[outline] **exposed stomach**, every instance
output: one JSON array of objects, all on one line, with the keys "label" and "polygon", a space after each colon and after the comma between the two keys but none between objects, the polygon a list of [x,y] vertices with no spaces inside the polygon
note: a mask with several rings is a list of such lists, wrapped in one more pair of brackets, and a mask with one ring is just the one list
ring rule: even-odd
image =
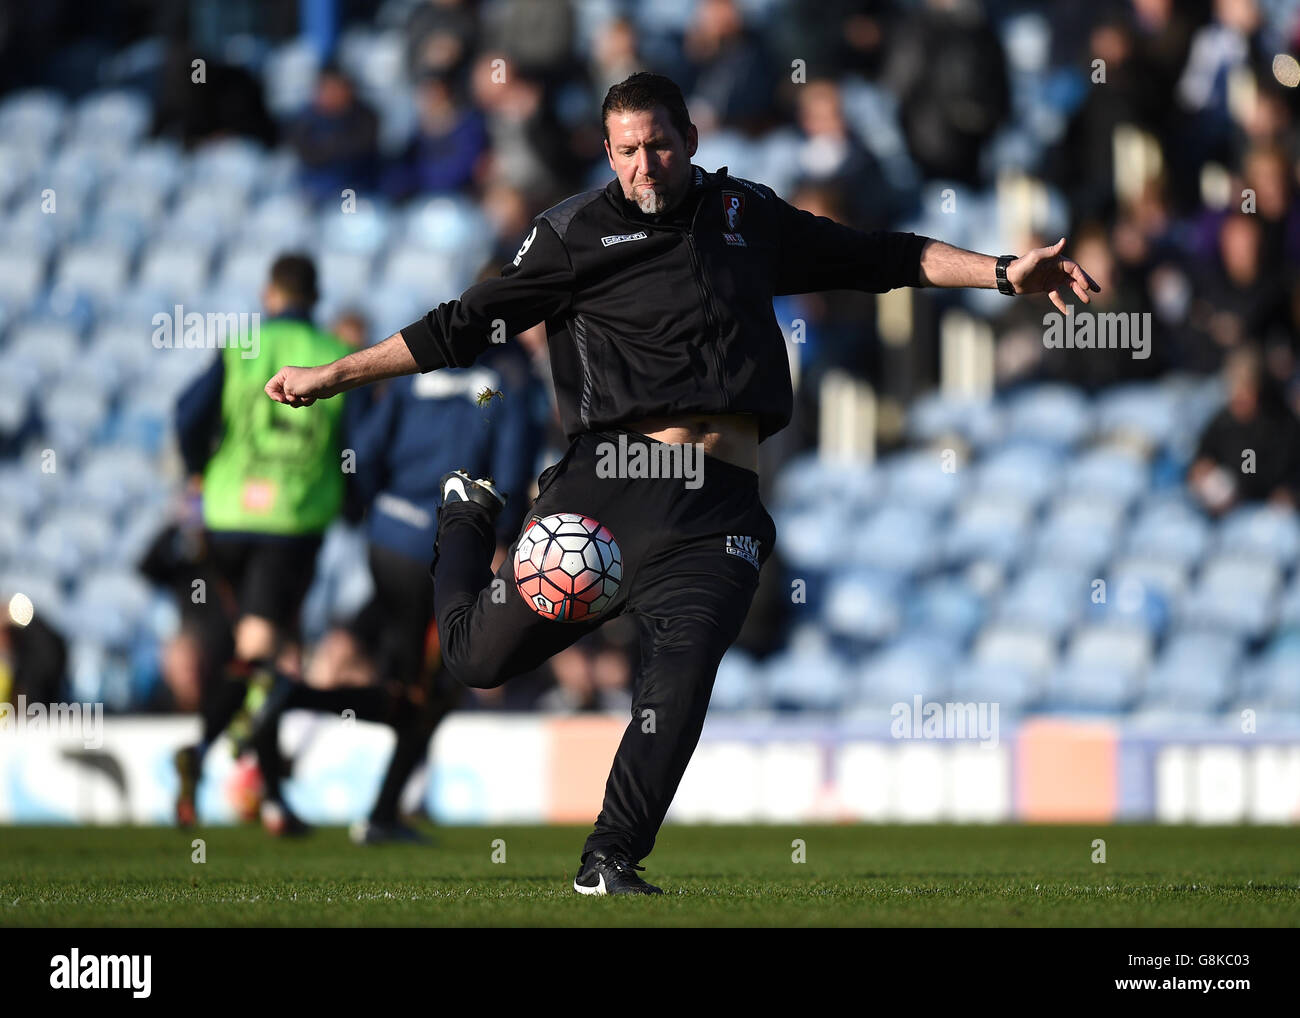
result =
[{"label": "exposed stomach", "polygon": [[755,414],[683,414],[669,416],[648,418],[627,422],[624,427],[662,442],[672,444],[697,444],[702,446],[704,453],[757,473],[759,421]]}]

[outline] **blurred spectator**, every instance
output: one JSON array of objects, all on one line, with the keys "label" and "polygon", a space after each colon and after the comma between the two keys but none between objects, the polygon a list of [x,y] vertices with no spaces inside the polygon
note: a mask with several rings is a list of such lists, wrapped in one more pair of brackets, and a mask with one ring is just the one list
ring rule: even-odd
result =
[{"label": "blurred spectator", "polygon": [[973,184],[978,183],[981,150],[1010,112],[1010,96],[1005,57],[999,38],[978,5],[968,0],[929,0],[923,8],[914,10],[901,21],[886,65],[885,80],[900,99],[902,128],[911,155],[927,176]]},{"label": "blurred spectator", "polygon": [[373,185],[377,162],[378,117],[372,109],[359,99],[349,78],[338,67],[326,66],[319,75],[312,104],[289,126],[288,139],[303,166],[302,187],[316,201],[338,200],[343,189],[366,190]]},{"label": "blurred spectator", "polygon": [[1220,515],[1241,502],[1267,501],[1290,506],[1300,505],[1300,423],[1263,372],[1260,356],[1254,348],[1235,350],[1225,365],[1227,405],[1215,416],[1201,436],[1188,476],[1189,487],[1209,512]]},{"label": "blurred spectator", "polygon": [[22,610],[22,606],[13,597],[16,592],[0,590],[0,702],[15,705],[19,695],[25,696],[28,703],[52,704],[64,702],[68,654],[65,640],[41,615]]},{"label": "blurred spectator", "polygon": [[426,74],[417,88],[418,119],[417,128],[406,149],[385,174],[384,189],[391,197],[401,199],[416,195],[434,195],[460,191],[472,182],[476,168],[487,147],[488,141],[484,118],[475,110],[457,101],[449,78]]},{"label": "blurred spectator", "polygon": [[1266,266],[1262,263],[1263,243],[1261,222],[1257,215],[1238,213],[1229,215],[1220,222],[1218,234],[1218,256],[1213,265],[1203,269],[1196,284],[1190,319],[1192,323],[1189,346],[1183,353],[1181,365],[1190,370],[1207,372],[1217,370],[1229,350],[1242,346],[1248,341],[1258,343],[1266,336],[1287,328],[1286,294],[1274,263]]},{"label": "blurred spectator", "polygon": [[782,40],[790,56],[804,59],[810,72],[837,77],[845,73],[857,73],[869,78],[876,77],[882,61],[888,21],[894,14],[894,4],[888,0],[826,0],[818,5],[816,17],[809,17],[807,7],[796,0],[787,0],[781,6],[773,34]]},{"label": "blurred spectator", "polygon": [[693,121],[703,134],[724,125],[752,132],[767,125],[771,116],[774,87],[773,64],[765,52],[761,37],[748,29],[735,0],[700,0],[682,43],[688,63],[687,79],[681,83]]},{"label": "blurred spectator", "polygon": [[609,88],[642,68],[643,64],[640,58],[636,28],[630,19],[624,16],[618,16],[609,20],[598,30],[589,64],[589,73],[597,99],[601,101]]},{"label": "blurred spectator", "polygon": [[566,76],[572,67],[572,43],[575,30],[573,6],[569,0],[501,0],[490,8],[492,19],[489,40],[490,47],[505,54],[524,74],[553,83]]},{"label": "blurred spectator", "polygon": [[847,224],[867,228],[877,228],[893,219],[895,207],[891,188],[878,163],[845,119],[838,85],[829,79],[811,80],[797,90],[798,104],[797,117],[802,139],[798,154],[798,169],[801,181],[833,185],[846,199]]},{"label": "blurred spectator", "polygon": [[416,4],[410,14],[404,35],[408,41],[407,62],[409,77],[414,81],[428,74],[447,75],[457,78],[464,74],[477,47],[479,28],[477,14],[465,0],[426,0]]},{"label": "blurred spectator", "polygon": [[[226,64],[197,53],[189,46],[178,43],[169,47],[160,72],[154,106],[153,135],[177,138],[187,149],[207,140],[231,135],[248,137],[268,147],[276,142],[277,127],[266,106],[261,81],[244,68]],[[195,80],[194,60],[202,60],[202,81]]]}]

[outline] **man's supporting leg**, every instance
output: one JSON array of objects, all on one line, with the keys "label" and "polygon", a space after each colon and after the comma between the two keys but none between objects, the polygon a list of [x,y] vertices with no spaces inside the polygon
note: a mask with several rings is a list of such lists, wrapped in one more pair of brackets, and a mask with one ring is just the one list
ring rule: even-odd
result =
[{"label": "man's supporting leg", "polygon": [[598,848],[619,853],[635,863],[651,852],[658,831],[700,737],[718,666],[724,653],[738,635],[757,587],[758,571],[742,559],[724,554],[720,538],[711,538],[678,552],[634,593],[632,609],[640,622],[641,658],[630,721],[614,759],[607,782],[603,808],[584,847],[583,856]]}]

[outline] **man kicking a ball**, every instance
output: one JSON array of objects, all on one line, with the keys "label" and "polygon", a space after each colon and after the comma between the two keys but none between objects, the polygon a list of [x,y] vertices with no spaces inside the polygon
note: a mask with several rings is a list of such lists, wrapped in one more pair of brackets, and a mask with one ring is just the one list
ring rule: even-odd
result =
[{"label": "man kicking a ball", "polygon": [[[775,538],[774,523],[759,500],[757,445],[789,423],[793,399],[785,342],[772,308],[773,296],[842,288],[881,293],[899,286],[996,287],[1008,295],[1046,291],[1062,311],[1070,289],[1085,303],[1098,287],[1077,264],[1061,255],[1064,241],[1019,257],[978,255],[911,233],[862,232],[793,208],[766,186],[691,165],[699,141],[678,86],[663,76],[638,72],[609,90],[602,107],[606,153],[616,177],[607,187],[574,196],[539,215],[511,264],[378,345],[321,367],[284,367],[266,384],[276,401],[300,407],[380,379],[471,363],[499,336],[545,321],[557,402],[571,444],[562,459],[539,477],[539,495],[524,526],[557,513],[578,514],[604,526],[622,550],[622,574],[615,594],[594,617],[557,622],[520,591],[515,576],[516,541],[492,582],[493,522],[506,498],[489,480],[446,474],[434,562],[435,604],[445,666],[465,685],[488,689],[535,667],[604,622],[628,611],[639,624],[642,651],[631,716],[608,776],[602,810],[584,847],[574,889],[584,894],[663,893],[638,876],[700,736],[718,664],[740,630]],[[607,469],[611,449],[634,449],[664,460],[662,445],[696,444],[703,452],[702,476],[689,480]]]}]

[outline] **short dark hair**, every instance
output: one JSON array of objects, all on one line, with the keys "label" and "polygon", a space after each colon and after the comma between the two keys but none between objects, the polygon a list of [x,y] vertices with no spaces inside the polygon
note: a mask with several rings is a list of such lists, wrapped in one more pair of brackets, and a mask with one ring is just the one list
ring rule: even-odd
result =
[{"label": "short dark hair", "polygon": [[318,299],[317,276],[315,265],[309,256],[299,253],[290,253],[279,256],[272,265],[270,272],[270,284],[281,292],[292,305],[308,309],[314,306]]},{"label": "short dark hair", "polygon": [[612,112],[632,112],[649,111],[658,106],[664,106],[673,126],[685,141],[691,123],[683,95],[677,84],[665,76],[649,72],[636,72],[621,82],[610,87],[602,105],[602,127],[608,140],[607,117]]}]

